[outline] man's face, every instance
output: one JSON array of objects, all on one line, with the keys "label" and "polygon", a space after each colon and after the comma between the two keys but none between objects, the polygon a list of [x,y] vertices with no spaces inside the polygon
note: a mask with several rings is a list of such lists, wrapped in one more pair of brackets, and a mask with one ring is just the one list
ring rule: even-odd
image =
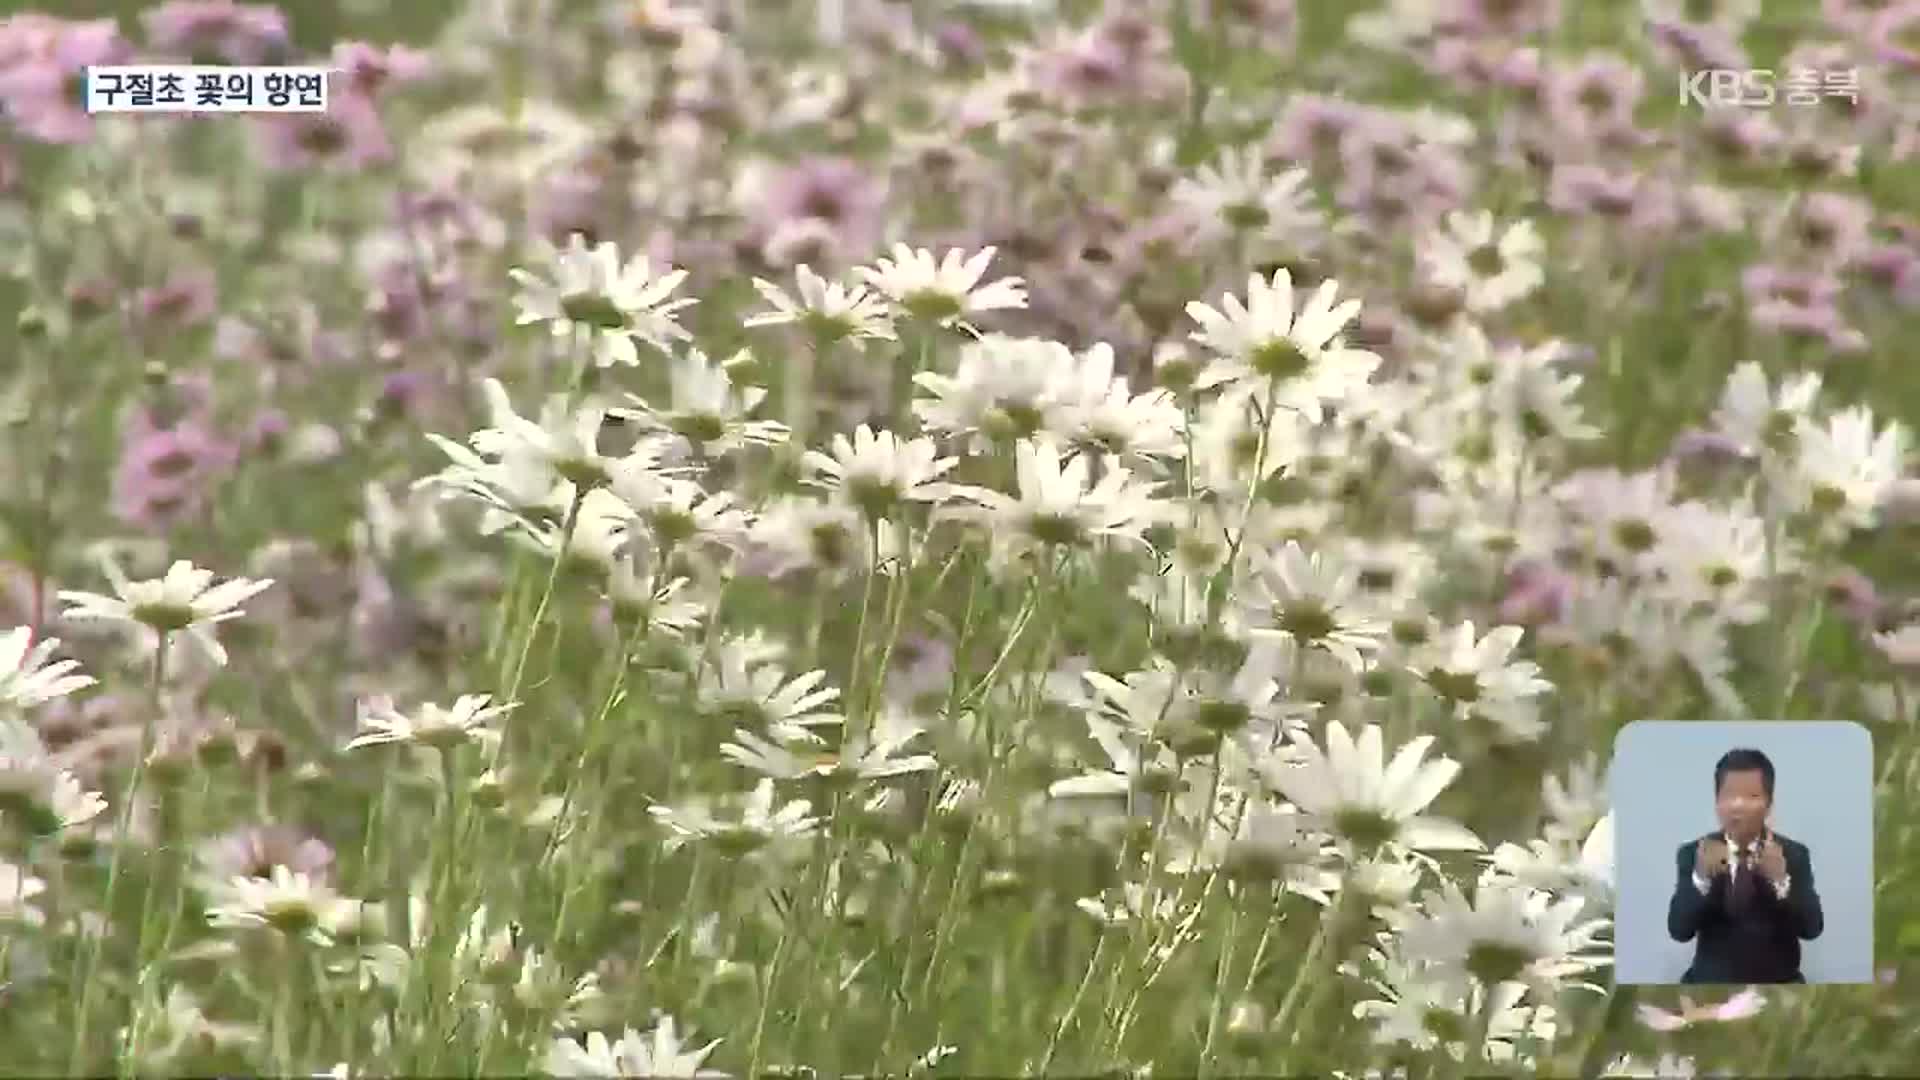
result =
[{"label": "man's face", "polygon": [[1736,840],[1745,841],[1759,835],[1766,823],[1771,801],[1765,790],[1762,773],[1757,770],[1727,772],[1723,778],[1716,799],[1717,814],[1723,830]]}]

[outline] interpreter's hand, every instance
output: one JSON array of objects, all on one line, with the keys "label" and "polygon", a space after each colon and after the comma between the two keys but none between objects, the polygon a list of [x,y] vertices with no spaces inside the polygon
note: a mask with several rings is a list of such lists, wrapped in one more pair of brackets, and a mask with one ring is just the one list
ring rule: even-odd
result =
[{"label": "interpreter's hand", "polygon": [[1729,850],[1725,841],[1718,837],[1705,837],[1696,844],[1696,857],[1694,871],[1700,878],[1709,880],[1726,869],[1728,865]]},{"label": "interpreter's hand", "polygon": [[1787,864],[1783,847],[1776,839],[1769,835],[1761,845],[1756,865],[1758,871],[1768,882],[1777,883],[1787,877]]}]

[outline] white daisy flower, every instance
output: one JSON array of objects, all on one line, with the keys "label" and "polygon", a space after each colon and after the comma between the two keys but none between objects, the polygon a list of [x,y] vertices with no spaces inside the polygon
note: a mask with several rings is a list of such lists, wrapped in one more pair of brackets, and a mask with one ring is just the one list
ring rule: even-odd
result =
[{"label": "white daisy flower", "polygon": [[1455,8],[1445,0],[1390,0],[1384,7],[1351,15],[1347,20],[1345,33],[1349,39],[1366,47],[1388,52],[1396,52],[1430,41],[1442,27]]},{"label": "white daisy flower", "polygon": [[1263,769],[1266,781],[1315,820],[1315,825],[1364,854],[1391,845],[1408,850],[1481,850],[1484,845],[1472,832],[1455,822],[1425,814],[1426,807],[1458,776],[1460,763],[1446,757],[1424,760],[1434,737],[1421,735],[1402,745],[1390,762],[1385,760],[1380,727],[1366,725],[1357,742],[1338,719],[1327,723],[1325,752],[1303,733],[1292,736],[1299,755],[1289,760],[1269,762]]},{"label": "white daisy flower", "polygon": [[1766,617],[1770,574],[1791,571],[1798,561],[1777,542],[1770,553],[1765,519],[1738,507],[1720,507],[1693,500],[1672,508],[1658,525],[1659,541],[1649,560],[1659,579],[1659,588],[1681,606],[1709,611],[1738,625],[1750,625]]},{"label": "white daisy flower", "polygon": [[1580,470],[1565,480],[1554,493],[1586,534],[1587,545],[1593,556],[1619,574],[1643,568],[1661,540],[1661,525],[1670,521],[1675,492],[1675,478],[1670,469],[1659,468],[1628,474],[1613,468]]},{"label": "white daisy flower", "polygon": [[91,791],[47,754],[33,730],[0,720],[0,810],[0,819],[9,820],[33,835],[50,835],[91,822],[107,809],[106,801],[98,792]]},{"label": "white daisy flower", "polygon": [[1404,947],[1371,950],[1366,968],[1372,970],[1366,982],[1380,997],[1360,1001],[1353,1007],[1353,1017],[1371,1022],[1373,1039],[1379,1044],[1403,1044],[1421,1052],[1439,1052],[1456,1063],[1465,1061],[1474,1017],[1483,1007],[1490,1012],[1484,1053],[1492,1062],[1513,1062],[1519,1045],[1530,1042],[1543,1046],[1551,1043],[1559,1028],[1554,1008],[1527,1000],[1528,986],[1514,981],[1490,988],[1445,977],[1433,962],[1407,956]]},{"label": "white daisy flower", "polygon": [[1184,453],[1185,414],[1170,391],[1158,388],[1135,394],[1125,376],[1115,376],[1115,356],[1111,346],[1100,342],[1079,356],[1071,367],[1061,370],[1046,428],[1074,446],[1124,458],[1180,458]]},{"label": "white daisy flower", "polygon": [[644,622],[648,630],[671,639],[682,639],[705,623],[712,608],[711,604],[695,595],[693,583],[685,577],[664,578],[654,561],[630,554],[615,561],[605,584],[607,596],[618,616],[629,622]]},{"label": "white daisy flower", "polygon": [[725,1077],[725,1073],[703,1067],[703,1063],[720,1041],[715,1040],[701,1047],[684,1045],[677,1036],[672,1018],[662,1017],[653,1031],[644,1036],[630,1027],[616,1040],[611,1041],[601,1032],[590,1032],[579,1042],[566,1038],[553,1040],[545,1060],[544,1069],[555,1077],[619,1077],[646,1078]]},{"label": "white daisy flower", "polygon": [[593,404],[571,409],[564,394],[548,395],[536,420],[523,417],[514,410],[510,397],[498,379],[488,378],[482,384],[492,426],[473,432],[468,441],[474,450],[494,460],[528,460],[550,474],[553,485],[564,481],[584,490],[605,485],[611,478],[613,459],[598,453],[599,439],[607,424],[608,410]]},{"label": "white daisy flower", "polygon": [[1201,328],[1190,337],[1218,357],[1199,378],[1201,388],[1229,384],[1261,401],[1271,392],[1277,405],[1302,413],[1312,423],[1322,419],[1324,404],[1344,400],[1364,386],[1381,361],[1376,354],[1347,346],[1340,333],[1360,312],[1359,300],[1334,301],[1339,289],[1337,281],[1323,281],[1295,314],[1293,282],[1289,270],[1279,269],[1268,280],[1251,274],[1245,302],[1230,294],[1222,298],[1220,310],[1198,301],[1187,304],[1186,311]]},{"label": "white daisy flower", "polygon": [[1477,639],[1475,625],[1469,620],[1458,625],[1445,636],[1419,648],[1407,666],[1460,716],[1529,699],[1550,691],[1553,685],[1541,677],[1538,664],[1510,659],[1525,633],[1521,626],[1498,626]]},{"label": "white daisy flower", "polygon": [[735,731],[735,741],[719,748],[722,755],[740,765],[776,779],[795,780],[811,776],[849,781],[886,779],[936,769],[939,763],[931,755],[905,753],[908,747],[926,733],[924,727],[909,714],[897,708],[886,708],[876,715],[869,730],[858,735],[837,751],[823,749],[817,736],[802,730],[794,741],[801,749],[770,740],[744,728]]},{"label": "white daisy flower", "polygon": [[775,284],[755,277],[753,286],[774,310],[748,317],[743,324],[748,327],[795,325],[818,340],[829,342],[844,340],[897,340],[886,297],[874,293],[865,286],[849,286],[823,279],[803,263],[795,269],[798,297],[791,296]]},{"label": "white daisy flower", "polygon": [[1555,439],[1568,442],[1585,441],[1598,437],[1602,430],[1586,422],[1578,398],[1584,377],[1563,371],[1558,366],[1568,354],[1566,348],[1555,340],[1532,348],[1510,347],[1500,351],[1495,382],[1488,389],[1494,414],[1529,440]]},{"label": "white daisy flower", "polygon": [[835,434],[828,453],[808,450],[801,462],[814,473],[812,482],[861,510],[870,519],[885,519],[907,502],[941,502],[951,494],[950,487],[939,479],[958,464],[958,457],[939,457],[934,441],[928,438],[903,439],[888,430],[876,431],[862,423],[849,439],[845,434]]},{"label": "white daisy flower", "polygon": [[[629,502],[658,549],[664,551],[699,543],[712,543],[731,550],[743,543],[753,524],[752,512],[735,504],[735,495],[728,491],[710,492],[696,482],[668,477],[645,483]],[[621,480],[616,478],[613,489],[616,494],[625,494]]]},{"label": "white daisy flower", "polygon": [[686,271],[670,269],[658,275],[644,254],[623,262],[615,244],[606,241],[589,248],[582,234],[570,235],[567,246],[551,253],[550,279],[518,267],[508,272],[521,289],[515,298],[518,325],[546,322],[557,339],[579,334],[590,342],[595,363],[602,367],[616,365],[637,366],[640,360],[633,339],[636,335],[664,351],[690,335],[675,321],[677,312],[698,302],[691,298],[671,298],[687,277]]},{"label": "white daisy flower", "polygon": [[572,566],[591,571],[596,576],[611,574],[633,547],[635,512],[628,504],[606,488],[594,488],[581,497],[571,534],[566,530],[564,520],[540,517],[521,522],[521,530],[513,534],[513,540],[521,546],[540,555],[543,561],[558,559]]},{"label": "white daisy flower", "polygon": [[877,560],[871,557],[870,531],[857,509],[847,505],[798,496],[782,496],[762,507],[747,541],[758,572],[772,579],[800,569],[812,569],[830,574],[869,570]]},{"label": "white daisy flower", "polygon": [[1128,673],[1120,681],[1097,671],[1086,671],[1081,676],[1096,693],[1093,705],[1137,734],[1164,741],[1176,747],[1207,746],[1226,736],[1247,736],[1254,745],[1271,746],[1280,742],[1286,732],[1300,729],[1311,708],[1285,701],[1277,677],[1284,650],[1255,644],[1238,670],[1228,673],[1196,667],[1183,668],[1160,658],[1149,668]]},{"label": "white daisy flower", "polygon": [[565,395],[549,395],[535,421],[518,415],[499,381],[490,378],[482,384],[493,426],[474,432],[469,439],[472,450],[434,433],[426,437],[452,461],[443,471],[420,480],[415,486],[437,488],[478,500],[488,508],[480,527],[484,535],[508,526],[549,519],[557,520],[578,494],[608,485],[620,460],[651,466],[661,448],[657,443],[642,442],[623,460],[600,454],[597,441],[606,423],[607,410],[594,405],[570,410]]},{"label": "white daisy flower", "polygon": [[1784,492],[1792,509],[1810,512],[1823,523],[1848,528],[1871,528],[1877,521],[1879,508],[1902,473],[1909,434],[1897,421],[1878,429],[1870,406],[1861,405],[1838,411],[1821,424],[1803,419],[1799,428],[1800,453],[1795,459]]},{"label": "white daisy flower", "polygon": [[1512,982],[1522,983],[1550,998],[1567,979],[1610,964],[1612,959],[1595,948],[1608,923],[1606,919],[1581,918],[1588,901],[1580,897],[1556,900],[1552,894],[1511,881],[1483,877],[1469,901],[1454,881],[1443,882],[1441,895],[1427,899],[1425,911],[1400,928],[1401,938],[1410,956],[1429,961],[1448,977],[1466,976],[1489,988]]},{"label": "white daisy flower", "polygon": [[1089,734],[1108,760],[1107,767],[1053,782],[1046,792],[1053,799],[1151,799],[1179,789],[1185,782],[1185,769],[1178,755],[1163,742],[1152,738],[1144,731],[1131,730],[1096,713],[1089,713],[1085,718]]},{"label": "white daisy flower", "polygon": [[707,804],[701,802],[681,806],[651,805],[648,812],[670,832],[664,843],[669,852],[694,841],[711,842],[728,854],[749,855],[771,846],[778,850],[806,840],[816,832],[821,820],[810,814],[811,803],[804,799],[785,802],[776,809],[774,779],[763,779],[750,793],[738,799],[735,812],[726,818],[716,817]]},{"label": "white daisy flower", "polygon": [[574,977],[548,955],[537,949],[530,948],[522,955],[519,974],[511,989],[514,1001],[531,1012],[552,1014],[555,1029],[563,1029],[577,1025],[591,1006],[604,999],[597,971]]},{"label": "white daisy flower", "polygon": [[448,535],[441,502],[429,493],[410,491],[397,502],[384,485],[370,482],[363,488],[366,502],[363,521],[355,528],[355,542],[362,549],[388,561],[403,551],[434,550],[445,541]]},{"label": "white daisy flower", "polygon": [[1077,898],[1074,906],[1107,927],[1121,927],[1142,919],[1148,919],[1160,925],[1174,924],[1172,941],[1155,951],[1156,958],[1163,961],[1173,953],[1178,945],[1191,937],[1191,931],[1202,909],[1201,905],[1195,904],[1182,911],[1177,890],[1155,890],[1151,895],[1144,884],[1128,880],[1117,889],[1112,889],[1102,896]]},{"label": "white daisy flower", "polygon": [[877,259],[874,266],[857,268],[855,274],[891,301],[905,317],[942,326],[967,325],[970,317],[987,311],[1026,308],[1027,294],[1021,277],[1005,277],[981,286],[980,282],[997,249],[987,246],[969,257],[960,249],[950,249],[937,261],[931,251],[896,243],[889,258]]},{"label": "white daisy flower", "polygon": [[45,892],[47,884],[24,868],[0,858],[0,923],[22,924],[35,927],[44,925],[45,915],[33,902],[36,897]]},{"label": "white daisy flower", "polygon": [[1197,722],[1195,702],[1183,684],[1181,672],[1171,663],[1160,660],[1151,668],[1130,672],[1118,679],[1097,671],[1085,671],[1081,675],[1093,692],[1091,705],[1133,735],[1166,743],[1178,749],[1210,738]]},{"label": "white daisy flower", "polygon": [[1174,873],[1203,873],[1217,869],[1240,881],[1276,883],[1285,890],[1326,906],[1340,886],[1340,875],[1332,868],[1337,850],[1326,835],[1312,828],[1306,816],[1289,807],[1277,806],[1268,800],[1225,791],[1212,813],[1206,816],[1198,836],[1175,838],[1168,868]]},{"label": "white daisy flower", "polygon": [[209,926],[225,929],[268,928],[292,937],[331,934],[358,921],[360,904],[333,891],[325,882],[281,866],[273,866],[267,878],[238,876],[218,888],[207,909]]},{"label": "white daisy flower", "polygon": [[669,370],[671,407],[657,407],[634,395],[627,396],[632,408],[612,409],[607,415],[635,421],[652,430],[670,432],[691,444],[704,457],[715,458],[751,445],[774,446],[786,441],[790,430],[783,423],[754,419],[752,415],[768,396],[765,387],[737,383],[732,374],[752,362],[752,354],[743,349],[724,362],[715,362],[698,348],[690,348],[674,359]]},{"label": "white daisy flower", "polygon": [[1050,411],[1055,406],[1064,375],[1074,370],[1076,361],[1070,349],[1057,341],[992,334],[962,343],[953,375],[924,371],[915,375],[915,383],[928,394],[913,401],[913,412],[927,430],[953,436],[979,436],[981,445],[1033,437],[1046,430]]},{"label": "white daisy flower", "polygon": [[1197,487],[1225,496],[1235,496],[1295,467],[1309,448],[1308,420],[1293,410],[1276,408],[1262,425],[1257,405],[1245,396],[1227,395],[1202,404],[1193,429],[1193,471]]},{"label": "white daisy flower", "polygon": [[825,708],[840,698],[840,690],[825,685],[828,673],[818,669],[789,678],[781,665],[755,652],[751,639],[727,639],[712,650],[709,663],[702,668],[694,688],[698,710],[707,715],[735,719],[783,738],[803,739],[811,737],[806,728],[843,723],[843,717]]},{"label": "white daisy flower", "polygon": [[1260,233],[1292,245],[1325,229],[1324,217],[1314,205],[1305,168],[1290,168],[1276,174],[1269,173],[1259,146],[1224,147],[1215,162],[1200,166],[1193,177],[1178,180],[1168,195],[1174,203],[1235,232]]},{"label": "white daisy flower", "polygon": [[361,703],[358,719],[359,732],[343,749],[350,750],[371,746],[402,743],[445,750],[470,742],[481,742],[498,736],[492,725],[517,706],[514,702],[490,706],[491,694],[468,694],[460,696],[449,708],[431,703],[422,704],[409,716],[396,709],[391,698],[384,696],[373,697]]},{"label": "white daisy flower", "polygon": [[1409,908],[1424,878],[1425,864],[1414,859],[1389,856],[1365,858],[1347,864],[1341,887],[1347,897],[1360,909],[1385,922],[1396,924]]},{"label": "white daisy flower", "polygon": [[511,526],[525,527],[528,521],[547,520],[558,521],[572,501],[576,487],[571,483],[557,480],[552,472],[529,454],[492,462],[466,447],[431,432],[426,437],[451,460],[440,472],[419,479],[414,485],[414,491],[462,495],[480,502],[485,507],[477,529],[483,537],[493,535]]},{"label": "white daisy flower", "polygon": [[1873,644],[1893,666],[1908,668],[1920,667],[1920,623],[1910,623],[1890,631],[1874,634]]},{"label": "white daisy flower", "polygon": [[106,558],[101,565],[115,591],[115,596],[62,589],[58,597],[70,605],[64,617],[78,621],[95,621],[145,627],[162,636],[183,632],[219,667],[227,662],[227,654],[213,633],[215,624],[244,616],[239,606],[273,585],[273,581],[236,578],[216,584],[214,572],[196,567],[187,560],[175,560],[162,578],[130,582],[115,562]]},{"label": "white daisy flower", "polygon": [[1478,314],[1499,311],[1532,294],[1545,281],[1542,266],[1545,245],[1531,221],[1521,220],[1498,229],[1491,212],[1454,211],[1446,216],[1442,227],[1426,235],[1416,254],[1430,284],[1462,293],[1468,309]]},{"label": "white daisy flower", "polygon": [[1143,544],[1142,531],[1156,522],[1158,509],[1153,500],[1154,484],[1137,481],[1132,474],[1109,459],[1098,480],[1093,479],[1093,461],[1087,454],[1075,454],[1063,460],[1060,448],[1048,439],[1023,440],[1015,446],[1017,497],[977,486],[957,489],[957,494],[982,506],[996,538],[1018,547],[1090,548],[1099,538],[1111,537]]},{"label": "white daisy flower", "polygon": [[1541,800],[1548,822],[1543,832],[1549,841],[1560,844],[1578,843],[1608,812],[1609,796],[1597,758],[1589,754],[1568,766],[1564,774],[1550,774],[1542,781]]},{"label": "white daisy flower", "polygon": [[80,666],[74,659],[50,660],[61,643],[57,638],[44,638],[36,643],[32,627],[21,626],[0,634],[0,708],[24,709],[40,705],[94,685],[97,680],[82,674],[74,674]]},{"label": "white daisy flower", "polygon": [[169,988],[155,1015],[142,1008],[136,1028],[141,1038],[128,1046],[128,1054],[148,1067],[159,1068],[176,1062],[183,1056],[209,1050],[217,1052],[250,1048],[258,1045],[263,1034],[252,1025],[211,1020],[202,1010],[198,999],[183,987],[176,985]]},{"label": "white daisy flower", "polygon": [[1365,597],[1370,608],[1382,617],[1411,616],[1421,611],[1420,598],[1435,579],[1437,560],[1432,550],[1414,541],[1349,539],[1339,547],[1340,561],[1353,568],[1356,590]]},{"label": "white daisy flower", "polygon": [[1604,909],[1611,904],[1614,885],[1613,817],[1608,813],[1591,831],[1583,844],[1575,846],[1549,839],[1535,839],[1524,845],[1509,842],[1500,844],[1486,858],[1489,867],[1497,875],[1529,887],[1561,895],[1577,895],[1592,901],[1596,908]]},{"label": "white daisy flower", "polygon": [[1749,454],[1758,456],[1767,451],[1789,452],[1794,449],[1802,423],[1811,417],[1822,387],[1822,376],[1817,372],[1800,372],[1783,379],[1777,390],[1771,387],[1762,365],[1755,361],[1746,361],[1735,368],[1728,378],[1712,420],[1717,432],[1730,438]]},{"label": "white daisy flower", "polygon": [[1366,655],[1381,646],[1387,627],[1368,616],[1356,590],[1354,570],[1319,552],[1309,556],[1296,542],[1290,541],[1270,557],[1257,560],[1240,601],[1250,636],[1285,639],[1302,649],[1318,649],[1329,653],[1358,673],[1367,666]]}]

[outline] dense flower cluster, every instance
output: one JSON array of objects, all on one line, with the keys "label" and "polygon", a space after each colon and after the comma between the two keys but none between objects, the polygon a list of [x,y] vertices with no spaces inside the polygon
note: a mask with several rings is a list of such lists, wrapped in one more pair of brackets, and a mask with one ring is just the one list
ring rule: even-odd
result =
[{"label": "dense flower cluster", "polygon": [[[1746,69],[1781,45],[1752,0],[1624,5],[1424,0],[1355,11],[1289,0],[750,4],[719,0],[447,3],[423,48],[348,39],[315,57],[296,12],[226,0],[167,0],[136,21],[0,18],[0,247],[13,254],[0,487],[0,1072],[634,1076],[933,1074],[1651,1075],[1900,1066],[1920,1053],[1890,988],[1682,999],[1613,985],[1614,821],[1605,770],[1615,733],[1633,719],[1867,718],[1879,737],[1888,875],[1911,873],[1920,660],[1911,320],[1920,299],[1920,226],[1901,211],[1920,151],[1914,4],[1806,3],[1777,69],[1835,73],[1810,105],[1676,111],[1662,87],[1696,68]],[[328,113],[212,118],[86,115],[71,90],[87,64],[324,61],[337,70]],[[1787,1036],[1714,1035],[1767,1009]],[[399,7],[360,3],[345,18],[383,32]]]}]

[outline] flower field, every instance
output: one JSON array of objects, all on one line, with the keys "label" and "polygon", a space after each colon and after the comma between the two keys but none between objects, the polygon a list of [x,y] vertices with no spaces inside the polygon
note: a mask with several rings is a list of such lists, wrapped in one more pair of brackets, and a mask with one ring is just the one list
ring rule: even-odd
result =
[{"label": "flower field", "polygon": [[[0,1074],[43,1076],[1533,1076],[1900,1075],[1920,1060],[1920,365],[1920,4],[1912,0],[1355,0],[489,0],[412,3],[0,5]],[[1616,987],[1613,739],[1637,720],[1855,721],[1874,735],[1875,982],[1860,986]],[[87,113],[88,65],[328,65],[324,113]]]}]

